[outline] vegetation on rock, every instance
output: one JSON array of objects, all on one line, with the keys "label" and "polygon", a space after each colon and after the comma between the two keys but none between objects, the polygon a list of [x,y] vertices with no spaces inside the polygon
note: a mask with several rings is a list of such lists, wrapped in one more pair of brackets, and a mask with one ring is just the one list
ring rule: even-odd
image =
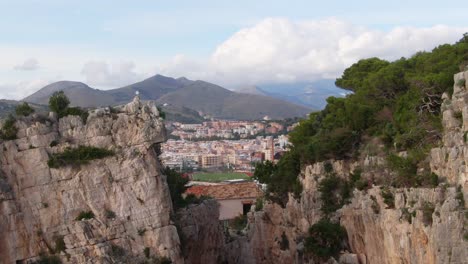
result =
[{"label": "vegetation on rock", "polygon": [[19,116],[28,116],[36,111],[28,104],[29,103],[24,102],[21,104],[16,106],[15,111],[16,115]]},{"label": "vegetation on rock", "polygon": [[174,209],[176,210],[185,206],[186,204],[185,200],[182,196],[182,194],[186,191],[187,187],[185,185],[189,182],[188,178],[181,176],[183,175],[174,170],[168,167],[166,167],[163,172],[164,176],[165,174],[167,178],[167,183],[169,188],[170,194]]},{"label": "vegetation on rock", "polygon": [[338,177],[333,173],[327,175],[324,179],[320,181],[318,189],[320,193],[320,198],[322,203],[321,210],[326,217],[333,213],[347,203],[347,202],[351,196],[351,188],[350,184],[346,181]]},{"label": "vegetation on rock", "polygon": [[64,166],[75,165],[87,164],[90,160],[100,159],[111,156],[115,154],[113,151],[101,148],[86,146],[80,146],[77,148],[66,148],[63,152],[59,153],[52,154],[48,162],[48,166],[51,168],[59,168]]},{"label": "vegetation on rock", "polygon": [[308,236],[305,241],[305,251],[322,260],[327,260],[331,257],[336,257],[343,248],[343,242],[346,238],[346,230],[339,224],[334,223],[326,219],[323,219],[318,222],[309,228]]},{"label": "vegetation on rock", "polygon": [[167,181],[174,209],[177,210],[185,207],[190,204],[199,204],[205,200],[212,199],[211,197],[202,195],[203,196],[198,197],[192,194],[188,194],[184,199],[183,195],[187,188],[185,185],[189,182],[189,179],[173,169],[166,167],[162,173],[167,176]]},{"label": "vegetation on rock", "polygon": [[300,163],[299,156],[294,152],[287,152],[276,165],[268,161],[256,164],[254,175],[253,177],[260,182],[267,184],[267,190],[265,196],[266,198],[279,204],[284,207],[288,200],[288,194],[289,192],[293,193],[295,198],[299,198],[302,191],[302,185],[297,177],[300,172]]},{"label": "vegetation on rock", "polygon": [[247,223],[247,216],[245,215],[240,214],[240,215],[236,217],[230,221],[230,227],[239,232],[243,230],[246,227]]},{"label": "vegetation on rock", "polygon": [[0,138],[4,140],[12,140],[17,139],[17,135],[18,129],[15,125],[16,119],[11,115],[10,114],[4,122],[2,127],[0,131]]},{"label": "vegetation on rock", "polygon": [[74,219],[77,221],[86,220],[91,219],[95,217],[94,213],[91,211],[84,211],[80,212],[78,216]]},{"label": "vegetation on rock", "polygon": [[78,107],[69,107],[70,103],[70,101],[63,91],[57,91],[59,92],[54,92],[50,98],[49,99],[49,107],[53,112],[57,113],[58,117],[61,118],[70,115],[74,115],[79,116],[82,118],[83,122],[86,122],[88,116],[88,112]]},{"label": "vegetation on rock", "polygon": [[[463,38],[453,45],[447,44],[438,46],[430,52],[419,52],[409,58],[404,58],[391,62],[375,58],[361,60],[345,70],[341,78],[336,81],[337,86],[354,92],[344,98],[328,97],[326,109],[312,114],[290,133],[290,140],[293,145],[291,151],[280,160],[278,164],[260,163],[256,165],[255,178],[261,182],[267,184],[267,198],[284,206],[290,191],[299,196],[301,187],[297,177],[300,171],[301,166],[330,159],[351,159],[359,157],[360,146],[367,138],[377,138],[384,143],[387,156],[387,162],[395,177],[388,180],[390,185],[397,187],[433,186],[438,183],[425,160],[432,146],[441,139],[442,131],[440,107],[443,92],[452,93],[453,87],[453,75],[458,72],[459,66],[468,63],[468,36],[466,33]],[[357,179],[352,185],[361,189],[368,187],[366,180]],[[407,156],[397,155],[406,150]]]},{"label": "vegetation on rock", "polygon": [[[441,136],[440,111],[441,96],[443,92],[450,92],[453,86],[453,74],[458,71],[458,65],[468,60],[468,39],[465,37],[453,45],[442,45],[436,48],[431,52],[420,52],[408,59],[402,58],[393,62],[389,62],[375,58],[361,60],[345,70],[343,76],[336,81],[337,86],[351,90],[355,93],[344,98],[329,98],[327,107],[322,111],[310,115],[308,120],[301,122],[300,126],[291,133],[291,140],[294,145],[294,151],[300,154],[302,162],[307,163],[330,159],[341,159],[355,156],[363,135],[367,135],[381,137],[388,147],[392,147],[398,150],[427,150],[426,146],[436,142]],[[414,160],[413,163],[417,163],[421,160]]]}]

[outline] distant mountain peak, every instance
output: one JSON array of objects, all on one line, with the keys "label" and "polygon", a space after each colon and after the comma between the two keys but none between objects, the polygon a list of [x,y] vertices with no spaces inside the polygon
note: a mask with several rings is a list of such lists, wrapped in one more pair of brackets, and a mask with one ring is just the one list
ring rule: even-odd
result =
[{"label": "distant mountain peak", "polygon": [[172,78],[158,74],[139,82],[120,88],[105,91],[94,89],[83,83],[66,81],[56,82],[45,87],[23,100],[39,104],[47,104],[49,98],[53,92],[63,90],[70,99],[72,105],[84,107],[92,107],[114,105],[127,103],[133,99],[136,91],[138,91],[142,100],[153,100],[162,104],[167,103],[172,106],[182,109],[186,107],[218,118],[239,119],[259,119],[266,115],[279,119],[289,117],[303,116],[310,112],[309,108],[266,96],[262,93],[251,95],[233,92],[218,85],[201,80],[190,80],[186,77]]}]

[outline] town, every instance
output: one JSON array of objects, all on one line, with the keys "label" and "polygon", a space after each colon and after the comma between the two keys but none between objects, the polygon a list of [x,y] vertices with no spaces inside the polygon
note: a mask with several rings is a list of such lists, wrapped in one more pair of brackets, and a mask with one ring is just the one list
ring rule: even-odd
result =
[{"label": "town", "polygon": [[214,171],[225,170],[248,173],[253,171],[255,163],[267,160],[273,161],[279,159],[284,152],[287,151],[289,145],[288,138],[286,134],[298,124],[290,122],[265,121],[240,121],[218,120],[205,122],[201,124],[183,124],[176,122],[167,124],[170,133],[169,140],[162,145],[162,154],[160,157],[164,165],[182,172],[189,172],[202,170],[207,171]]}]

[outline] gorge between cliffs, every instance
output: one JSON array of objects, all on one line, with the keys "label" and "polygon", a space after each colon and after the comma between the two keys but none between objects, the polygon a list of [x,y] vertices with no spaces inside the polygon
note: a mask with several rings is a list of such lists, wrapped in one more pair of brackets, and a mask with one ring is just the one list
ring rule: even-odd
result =
[{"label": "gorge between cliffs", "polygon": [[[235,234],[229,234],[218,220],[220,207],[215,200],[209,199],[177,210],[173,208],[168,183],[159,159],[159,144],[166,140],[165,128],[158,109],[152,102],[141,102],[137,96],[133,102],[115,109],[105,108],[91,111],[85,120],[73,115],[59,118],[52,113],[47,116],[36,114],[16,120],[17,139],[2,141],[0,148],[0,263],[235,263],[259,264],[264,263],[379,263],[468,263],[468,215],[465,202],[468,198],[468,144],[465,139],[468,128],[468,93],[466,85],[459,85],[461,79],[468,80],[468,70],[454,75],[454,90],[452,95],[444,94],[441,107],[443,134],[439,145],[431,149],[427,158],[431,171],[444,181],[432,187],[383,187],[383,183],[395,173],[387,167],[387,161],[379,150],[379,143],[369,143],[377,149],[349,159],[330,159],[302,166],[297,177],[303,189],[297,194],[289,193],[283,204],[266,200],[262,208],[252,209],[247,215],[247,227]],[[324,217],[321,182],[332,176],[339,180],[348,181],[358,173],[362,183],[372,182],[365,188],[352,188],[349,199],[326,217],[342,226],[346,232],[338,255],[325,259],[311,257],[307,244],[310,228]],[[108,150],[112,155],[73,166],[51,166],[50,160],[54,155],[83,146]]]}]

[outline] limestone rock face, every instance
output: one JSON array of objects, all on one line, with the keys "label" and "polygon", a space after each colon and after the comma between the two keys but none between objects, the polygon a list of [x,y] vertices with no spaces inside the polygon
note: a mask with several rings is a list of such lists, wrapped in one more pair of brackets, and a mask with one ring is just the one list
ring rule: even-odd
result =
[{"label": "limestone rock face", "polygon": [[206,200],[198,205],[191,205],[187,208],[182,209],[177,212],[177,223],[184,242],[182,248],[185,259],[185,263],[200,264],[214,264],[221,263],[225,256],[223,255],[225,239],[224,239],[223,228],[219,221],[219,204],[214,200]]},{"label": "limestone rock face", "polygon": [[[41,254],[58,254],[64,263],[127,263],[146,259],[147,253],[151,257],[167,256],[175,263],[183,263],[177,230],[170,218],[172,207],[168,188],[157,153],[157,145],[166,139],[165,129],[156,107],[148,103],[141,103],[137,97],[133,102],[119,109],[100,109],[93,111],[84,123],[79,116],[68,116],[57,121],[53,114],[48,117],[32,116],[17,121],[18,139],[0,143],[0,249],[1,263],[28,263],[34,261]],[[116,155],[77,166],[71,166],[54,169],[48,167],[49,155],[77,146],[93,146],[115,151]],[[90,211],[94,214],[94,218],[80,221],[75,220],[80,213]]]},{"label": "limestone rock face", "polygon": [[[353,197],[350,203],[337,211],[332,218],[339,221],[346,229],[348,237],[348,252],[343,252],[338,260],[330,259],[327,263],[369,263],[373,264],[410,263],[468,263],[468,217],[464,201],[468,201],[468,93],[465,80],[468,80],[468,71],[454,75],[455,84],[453,97],[443,94],[442,113],[444,131],[441,146],[430,150],[430,167],[445,183],[436,188],[391,188],[390,192],[394,198],[394,205],[385,204],[380,186],[373,186],[367,191],[354,190]],[[267,202],[262,212],[250,212],[247,235],[226,245],[228,263],[315,263],[304,255],[304,241],[309,227],[321,219],[321,205],[318,184],[325,175],[325,167],[323,163],[315,163],[304,168],[299,176],[303,187],[301,198],[297,201],[290,196],[285,208]],[[384,183],[393,173],[387,169],[384,157],[366,155],[355,161],[329,161],[338,177],[346,179],[358,167],[362,169],[362,178],[372,183]],[[288,242],[288,249],[280,245],[284,236]]]},{"label": "limestone rock face", "polygon": [[[344,207],[340,213],[340,221],[347,231],[350,250],[354,253],[365,257],[366,263],[465,263],[468,258],[468,242],[463,239],[464,221],[464,214],[460,202],[457,198],[457,190],[453,187],[440,187],[433,189],[424,188],[408,189],[392,189],[395,199],[395,208],[390,208],[385,204],[380,194],[380,188],[375,187],[366,193],[355,191],[351,204]],[[373,208],[379,208],[377,213]],[[376,197],[375,202],[371,197]]]},{"label": "limestone rock face", "polygon": [[441,147],[432,149],[431,154],[431,170],[440,176],[446,177],[448,182],[452,184],[461,186],[463,190],[465,200],[468,200],[468,121],[468,93],[466,85],[466,81],[468,76],[468,71],[465,71],[454,75],[454,92],[451,98],[447,95],[444,99],[442,106],[443,116],[444,134]]}]

